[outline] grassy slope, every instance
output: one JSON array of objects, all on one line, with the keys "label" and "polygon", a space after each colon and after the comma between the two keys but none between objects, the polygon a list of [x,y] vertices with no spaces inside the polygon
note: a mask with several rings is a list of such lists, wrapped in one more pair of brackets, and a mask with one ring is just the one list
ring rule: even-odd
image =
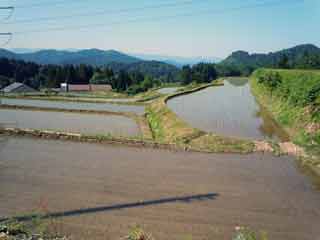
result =
[{"label": "grassy slope", "polygon": [[172,143],[181,142],[186,138],[191,136],[200,134],[200,131],[194,129],[189,127],[188,124],[176,116],[176,114],[169,109],[166,105],[165,101],[166,97],[162,97],[162,98],[154,102],[146,109],[147,113],[147,117],[149,121],[150,126],[153,132],[154,139],[160,142]]},{"label": "grassy slope", "polygon": [[[264,105],[273,115],[277,122],[279,122],[288,132],[292,141],[301,146],[305,147],[306,150],[314,154],[319,155],[320,153],[320,129],[315,128],[310,130],[311,126],[319,126],[320,120],[319,115],[315,109],[315,104],[311,105],[306,103],[300,102],[308,98],[310,90],[316,86],[320,86],[320,71],[287,70],[259,69],[253,73],[251,80],[251,84],[253,92],[262,105]],[[281,77],[282,83],[272,92],[265,85],[258,82],[258,79],[271,73],[278,73]],[[318,98],[315,102],[319,103],[320,97],[319,95]]]}]

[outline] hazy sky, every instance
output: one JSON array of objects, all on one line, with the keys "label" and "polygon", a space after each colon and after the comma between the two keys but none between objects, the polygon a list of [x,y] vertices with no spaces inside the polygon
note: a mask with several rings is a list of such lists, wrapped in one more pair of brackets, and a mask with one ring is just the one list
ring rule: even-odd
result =
[{"label": "hazy sky", "polygon": [[[130,53],[150,53],[174,56],[209,56],[224,57],[233,51],[241,49],[251,52],[267,52],[281,49],[304,43],[312,43],[320,46],[320,0],[178,0],[149,1],[145,0],[64,0],[0,0],[1,6],[12,5],[17,7],[12,17],[8,20],[0,23],[2,32],[16,32],[7,48],[56,48],[60,49],[79,48],[89,48],[114,49]],[[60,27],[64,28],[64,31],[48,31]],[[54,18],[54,20],[46,21],[42,18]],[[1,16],[5,16],[6,11],[2,11]],[[75,17],[80,14],[88,16]]]}]

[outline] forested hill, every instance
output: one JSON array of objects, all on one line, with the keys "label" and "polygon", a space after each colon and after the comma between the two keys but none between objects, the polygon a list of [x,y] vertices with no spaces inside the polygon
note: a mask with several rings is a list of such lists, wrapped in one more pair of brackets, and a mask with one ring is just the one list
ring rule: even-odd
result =
[{"label": "forested hill", "polygon": [[96,49],[83,50],[76,52],[52,50],[43,50],[31,53],[23,53],[19,54],[4,49],[0,49],[0,58],[5,58],[15,60],[21,60],[42,65],[77,65],[83,64],[95,67],[107,67],[116,72],[123,70],[130,72],[140,72],[145,75],[148,75],[159,80],[168,82],[177,81],[179,70],[176,66],[166,63],[158,61],[144,61],[138,58],[130,56],[114,50],[105,51]]},{"label": "forested hill", "polygon": [[164,82],[174,82],[178,80],[178,76],[180,71],[176,66],[166,63],[157,61],[139,61],[141,62],[137,62],[129,64],[125,64],[115,63],[115,62],[105,65],[109,68],[116,72],[119,72],[120,70],[124,70],[128,72],[140,72],[146,75],[148,75],[158,79]]},{"label": "forested hill", "polygon": [[247,67],[254,68],[263,67],[298,68],[309,68],[313,69],[320,68],[320,48],[314,45],[310,44],[305,44],[303,45],[299,45],[292,48],[286,49],[279,51],[266,54],[250,54],[244,51],[238,51],[233,53],[221,63],[225,65],[230,65],[242,67]]},{"label": "forested hill", "polygon": [[76,65],[83,64],[95,66],[103,66],[112,62],[120,63],[129,64],[141,61],[140,59],[136,58],[114,50],[110,50],[106,51],[97,49],[92,49],[76,51],[76,52],[71,51],[49,50],[43,50],[35,52],[29,53],[22,53],[18,54],[4,49],[0,49],[0,58],[3,57],[18,60],[22,60],[39,64],[47,64],[64,65],[71,64]]}]

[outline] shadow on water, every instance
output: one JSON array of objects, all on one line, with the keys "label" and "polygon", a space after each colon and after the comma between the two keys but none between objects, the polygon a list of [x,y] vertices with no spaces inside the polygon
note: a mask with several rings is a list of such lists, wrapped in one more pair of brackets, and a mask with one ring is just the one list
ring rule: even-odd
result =
[{"label": "shadow on water", "polygon": [[153,205],[159,205],[164,204],[181,202],[186,203],[190,203],[194,201],[202,201],[214,200],[219,195],[215,193],[209,193],[205,194],[194,195],[179,197],[164,198],[160,199],[144,201],[140,201],[132,203],[117,204],[113,205],[97,207],[80,209],[59,212],[55,212],[44,215],[38,216],[40,215],[32,215],[11,217],[0,218],[0,222],[4,222],[10,220],[25,221],[29,221],[35,218],[39,217],[42,219],[54,218],[67,217],[103,212],[133,208],[145,207]]}]

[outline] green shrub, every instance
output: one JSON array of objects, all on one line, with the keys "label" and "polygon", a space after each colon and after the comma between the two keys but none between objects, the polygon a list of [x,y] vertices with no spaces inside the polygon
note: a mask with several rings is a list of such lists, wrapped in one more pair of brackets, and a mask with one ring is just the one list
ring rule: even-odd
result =
[{"label": "green shrub", "polygon": [[267,72],[267,73],[258,77],[258,82],[259,84],[263,84],[269,88],[271,92],[277,88],[282,83],[282,79],[281,75],[277,72]]},{"label": "green shrub", "polygon": [[235,240],[267,240],[267,234],[264,232],[260,232],[262,233],[258,234],[251,230],[247,228],[239,227],[235,229],[237,230],[237,232],[236,236],[232,239]]},{"label": "green shrub", "polygon": [[260,69],[255,71],[253,75],[257,80],[257,83],[264,86],[270,93],[270,94],[274,94],[288,102],[291,106],[309,107],[315,117],[319,117],[320,101],[320,72],[316,71],[288,70],[278,70],[264,69]]},{"label": "green shrub", "polygon": [[132,229],[126,239],[129,240],[153,240],[152,236],[149,234],[145,232],[139,227],[134,227],[136,228]]},{"label": "green shrub", "polygon": [[320,155],[320,131],[319,127],[320,119],[320,71],[302,70],[286,70],[264,69],[259,69],[252,74],[252,89],[257,97],[267,108],[281,125],[285,126],[290,135],[293,142],[305,148],[307,152],[313,155]]}]

